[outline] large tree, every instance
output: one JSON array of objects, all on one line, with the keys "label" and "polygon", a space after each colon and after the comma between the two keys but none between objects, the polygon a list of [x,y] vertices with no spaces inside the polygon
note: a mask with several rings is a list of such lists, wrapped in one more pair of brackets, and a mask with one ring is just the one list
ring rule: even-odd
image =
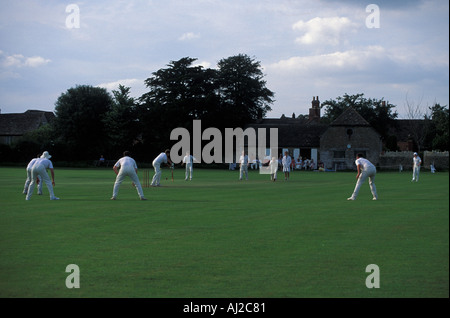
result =
[{"label": "large tree", "polygon": [[429,137],[431,140],[431,145],[433,150],[449,151],[449,110],[448,106],[442,106],[437,103],[435,105],[429,108],[431,112],[431,126],[428,132]]},{"label": "large tree", "polygon": [[145,80],[145,84],[149,91],[141,96],[140,101],[140,118],[143,123],[143,135],[144,143],[154,148],[154,152],[160,151],[169,146],[168,144],[170,133],[174,128],[181,127],[191,129],[193,119],[203,119],[216,102],[214,82],[215,78],[215,71],[211,70],[206,70],[201,66],[193,66],[192,63],[197,59],[186,57],[176,61],[171,61],[166,68],[161,69],[153,73],[151,77]]},{"label": "large tree", "polygon": [[137,114],[135,98],[130,97],[130,87],[119,85],[118,90],[113,90],[112,92],[114,97],[110,110],[105,115],[104,120],[103,120],[108,133],[108,142],[110,149],[108,155],[118,157],[126,150],[132,150],[138,140],[138,136],[140,132],[140,127]]},{"label": "large tree", "polygon": [[55,127],[58,137],[58,142],[64,149],[65,160],[96,159],[108,149],[108,133],[105,128],[104,121],[106,115],[111,109],[113,102],[112,98],[105,88],[95,87],[88,85],[80,85],[69,89],[58,98],[55,104]]},{"label": "large tree", "polygon": [[168,146],[170,133],[174,128],[181,127],[191,130],[193,119],[201,119],[203,127],[214,127],[221,129],[228,127],[242,127],[246,124],[264,115],[271,109],[269,105],[273,102],[274,93],[266,88],[260,63],[245,55],[239,55],[218,61],[218,69],[207,69],[192,64],[198,59],[185,57],[177,61],[172,61],[164,68],[152,73],[152,76],[144,81],[149,91],[141,96],[139,105],[140,119],[144,123],[143,136],[144,141],[159,151]]},{"label": "large tree", "polygon": [[236,127],[240,127],[261,117],[264,117],[267,112],[271,110],[270,106],[273,102],[274,93],[267,88],[260,62],[244,54],[241,54],[218,61],[218,82],[221,106],[224,111],[222,117],[226,122],[225,124],[229,123]]}]

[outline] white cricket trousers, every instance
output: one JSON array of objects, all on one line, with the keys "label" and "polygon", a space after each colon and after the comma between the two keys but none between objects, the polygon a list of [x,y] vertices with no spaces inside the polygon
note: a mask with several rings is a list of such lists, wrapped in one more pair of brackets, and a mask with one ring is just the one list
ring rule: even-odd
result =
[{"label": "white cricket trousers", "polygon": [[242,180],[245,173],[246,180],[248,180],[248,166],[245,164],[241,164],[240,169],[240,178],[238,179]]},{"label": "white cricket trousers", "polygon": [[371,168],[366,171],[362,171],[358,179],[353,193],[351,197],[351,198],[355,200],[363,183],[364,183],[367,178],[369,179],[369,183],[370,189],[374,199],[378,198],[375,184],[374,179],[375,181],[376,172],[376,168]]},{"label": "white cricket trousers", "polygon": [[50,199],[52,199],[56,196],[54,194],[52,182],[47,172],[45,167],[41,164],[36,164],[32,167],[31,172],[31,182],[29,186],[26,198],[26,201],[30,199],[33,193],[38,176],[42,176],[41,177],[40,183],[45,182],[46,185],[48,189],[50,195]]},{"label": "white cricket trousers", "polygon": [[189,178],[192,179],[193,175],[193,164],[191,163],[186,163],[185,181],[186,180]]},{"label": "white cricket trousers", "polygon": [[[32,179],[32,175],[31,172],[32,168],[27,168],[29,169],[26,169],[27,174],[27,178],[25,183],[23,193],[26,194],[28,193],[28,189]],[[38,185],[38,194],[42,194],[42,191],[43,183],[40,176],[38,176],[39,181],[40,181]]]},{"label": "white cricket trousers", "polygon": [[134,167],[130,166],[130,167],[126,166],[125,167],[121,167],[115,181],[113,191],[113,198],[117,197],[121,183],[123,182],[126,176],[129,176],[134,183],[140,198],[144,198],[143,190],[138,177],[134,168]]},{"label": "white cricket trousers", "polygon": [[414,166],[413,169],[413,176],[412,181],[416,181],[417,182],[419,180],[420,166]]},{"label": "white cricket trousers", "polygon": [[271,173],[271,181],[275,181],[277,178],[277,172],[273,172],[275,173]]},{"label": "white cricket trousers", "polygon": [[152,179],[151,186],[158,186],[160,185],[160,181],[162,172],[160,167],[160,163],[156,163],[154,160],[152,164],[153,165],[155,172],[155,173]]}]

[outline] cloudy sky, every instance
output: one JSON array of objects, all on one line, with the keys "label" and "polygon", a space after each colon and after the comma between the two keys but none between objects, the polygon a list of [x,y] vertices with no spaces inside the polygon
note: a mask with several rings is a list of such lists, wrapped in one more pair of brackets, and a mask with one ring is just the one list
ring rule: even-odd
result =
[{"label": "cloudy sky", "polygon": [[334,99],[345,94],[363,93],[368,98],[383,99],[395,105],[400,118],[406,118],[406,105],[420,106],[424,112],[436,102],[445,105],[449,105],[449,4],[447,0],[244,0],[122,0],[71,1],[51,0],[0,0],[0,108],[2,113],[24,112],[28,109],[53,110],[56,99],[69,88],[84,84],[115,89],[121,84],[130,87],[133,97],[138,97],[147,91],[143,81],[154,72],[183,57],[198,58],[197,63],[209,68],[215,68],[218,60],[239,54],[245,54],[261,62],[268,88],[274,92],[276,101],[267,117],[273,117],[308,114],[313,96],[319,96],[320,101]]}]

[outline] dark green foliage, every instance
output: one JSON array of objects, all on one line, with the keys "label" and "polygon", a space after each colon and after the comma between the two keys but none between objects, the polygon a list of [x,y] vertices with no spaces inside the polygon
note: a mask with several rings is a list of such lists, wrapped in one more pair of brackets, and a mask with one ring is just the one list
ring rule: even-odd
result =
[{"label": "dark green foliage", "polygon": [[432,124],[434,132],[433,134],[432,143],[433,150],[449,151],[449,109],[447,105],[447,107],[436,104],[432,107],[430,107]]},{"label": "dark green foliage", "polygon": [[106,89],[87,85],[81,85],[69,89],[59,97],[55,104],[55,112],[56,116],[55,127],[58,137],[57,142],[65,146],[65,155],[66,159],[74,159],[97,158],[108,148],[107,139],[108,133],[103,123],[108,112],[112,109],[113,99]]},{"label": "dark green foliage", "polygon": [[133,145],[138,142],[139,133],[141,129],[141,125],[138,119],[136,102],[133,98],[129,96],[131,88],[120,85],[118,90],[113,90],[114,99],[110,110],[105,115],[103,122],[107,131],[107,141],[108,149],[104,154],[109,157],[118,158],[120,157],[124,150],[134,150]]},{"label": "dark green foliage", "polygon": [[271,110],[270,105],[273,101],[273,92],[266,88],[260,63],[249,57],[242,54],[218,61],[218,70],[210,69],[205,69],[201,66],[192,66],[196,59],[187,57],[169,63],[168,67],[154,72],[152,77],[148,78],[145,82],[150,91],[142,95],[140,99],[140,119],[143,124],[143,136],[144,144],[152,145],[157,152],[168,147],[170,133],[174,128],[181,127],[191,130],[193,120],[200,119],[203,127],[214,127],[221,130],[227,127],[241,127],[264,115]]}]

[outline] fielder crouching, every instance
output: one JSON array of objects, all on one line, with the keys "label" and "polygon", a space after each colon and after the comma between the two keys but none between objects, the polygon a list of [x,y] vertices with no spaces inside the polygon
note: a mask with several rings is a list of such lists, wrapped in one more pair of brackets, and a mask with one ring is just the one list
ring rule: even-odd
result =
[{"label": "fielder crouching", "polygon": [[[31,169],[31,182],[28,189],[26,200],[30,200],[34,190],[35,185],[39,176],[43,177],[41,181],[45,182],[46,185],[50,194],[50,200],[59,200],[59,198],[54,196],[53,186],[55,185],[54,176],[53,163],[49,160],[52,156],[46,150],[39,159],[37,159]],[[50,169],[52,179],[48,176],[47,169]]]},{"label": "fielder crouching", "polygon": [[113,190],[113,194],[111,200],[116,200],[119,190],[121,184],[126,176],[129,176],[132,180],[137,190],[140,200],[148,200],[144,196],[141,184],[138,177],[137,172],[137,165],[134,159],[130,157],[130,151],[125,151],[122,158],[117,161],[113,168],[113,169],[116,174],[116,178]]}]

